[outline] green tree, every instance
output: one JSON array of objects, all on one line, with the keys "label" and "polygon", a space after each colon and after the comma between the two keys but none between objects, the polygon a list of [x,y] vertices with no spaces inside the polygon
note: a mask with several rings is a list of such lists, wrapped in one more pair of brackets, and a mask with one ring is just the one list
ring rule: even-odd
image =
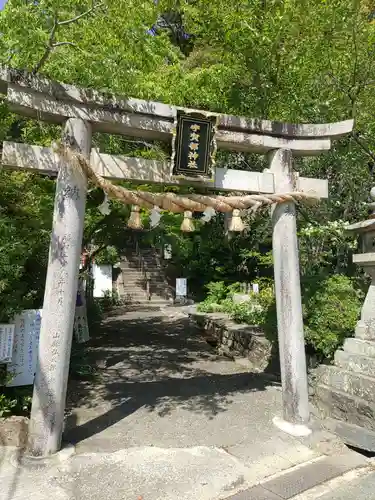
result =
[{"label": "green tree", "polygon": [[[295,122],[328,122],[353,117],[355,121],[355,134],[336,143],[330,153],[313,159],[306,158],[296,161],[296,167],[302,174],[329,178],[330,200],[311,210],[299,209],[303,273],[310,274],[323,267],[326,274],[347,269],[352,242],[332,231],[331,223],[356,219],[365,215],[364,202],[372,182],[375,119],[373,115],[375,71],[373,65],[375,26],[372,21],[372,7],[368,1],[325,0],[249,1],[241,0],[233,4],[219,0],[209,2],[160,0],[157,4],[138,0],[84,0],[60,2],[53,0],[28,1],[9,0],[0,15],[0,61],[16,67],[44,73],[50,78],[121,94],[228,113]],[[181,235],[178,230],[180,216],[166,216],[160,232],[174,244],[175,267],[184,270],[199,290],[206,281],[248,279],[257,276],[270,276],[273,272],[264,257],[270,250],[269,218],[267,214],[249,222],[251,230],[230,240],[225,239],[220,216],[192,236]],[[112,216],[102,216],[97,210],[97,200],[89,198],[85,234],[86,240],[96,249],[110,245],[118,247],[128,210],[114,204]],[[13,116],[2,104],[0,130],[9,139],[47,145],[60,134],[58,128]],[[42,208],[52,203],[52,188],[48,194],[40,194],[39,182],[52,187],[50,181],[23,174],[19,177],[6,173],[9,186],[0,196],[0,206],[6,209],[12,204],[12,190],[18,191],[20,179],[35,197],[40,215],[34,212],[37,219],[43,221],[43,228],[50,224],[50,214]],[[119,138],[96,135],[93,143],[104,151],[157,158],[166,156],[169,147],[130,138]],[[168,28],[153,35],[148,32],[164,12],[179,12],[184,32],[190,34],[189,50],[184,50]],[[218,164],[245,169],[264,169],[264,161],[255,155],[242,155],[224,152],[218,156]],[[9,221],[5,217],[1,225],[5,240]],[[20,244],[14,252],[25,255],[20,234]],[[18,201],[25,210],[29,210],[26,199]],[[35,255],[40,254],[35,236]],[[309,240],[314,242],[314,254],[309,247]]]}]

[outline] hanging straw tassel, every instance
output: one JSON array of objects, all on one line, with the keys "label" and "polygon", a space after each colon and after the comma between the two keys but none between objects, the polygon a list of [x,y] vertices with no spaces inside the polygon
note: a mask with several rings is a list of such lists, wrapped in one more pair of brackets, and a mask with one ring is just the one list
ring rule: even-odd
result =
[{"label": "hanging straw tassel", "polygon": [[190,211],[185,211],[184,214],[184,218],[180,228],[182,232],[194,232],[195,230],[194,224],[192,218],[192,212]]},{"label": "hanging straw tassel", "polygon": [[231,232],[242,232],[245,228],[245,226],[241,218],[239,209],[234,209],[232,213],[232,216],[229,222],[228,227],[228,231]]},{"label": "hanging straw tassel", "polygon": [[132,205],[130,216],[127,223],[127,226],[132,229],[141,229],[144,227],[143,226],[140,215],[140,210],[139,206],[135,205]]}]

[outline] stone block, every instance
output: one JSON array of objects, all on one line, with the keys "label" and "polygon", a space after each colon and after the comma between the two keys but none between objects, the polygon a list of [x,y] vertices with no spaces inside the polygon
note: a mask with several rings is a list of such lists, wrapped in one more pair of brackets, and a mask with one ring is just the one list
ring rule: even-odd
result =
[{"label": "stone block", "polygon": [[262,487],[273,493],[283,499],[287,500],[332,479],[342,475],[347,472],[353,469],[363,467],[367,465],[364,458],[355,453],[348,453],[337,456],[326,457],[298,468],[296,468],[274,479],[262,483]]},{"label": "stone block", "polygon": [[28,430],[28,423],[29,419],[25,417],[17,416],[13,416],[8,418],[0,418],[0,446],[9,446],[21,448],[25,448],[27,442]]},{"label": "stone block", "polygon": [[375,406],[374,402],[370,402],[356,396],[345,393],[334,388],[319,384],[315,388],[314,395],[312,401],[314,405],[318,410],[323,419],[331,417],[347,423],[361,427],[375,432]]},{"label": "stone block", "polygon": [[248,294],[234,293],[232,299],[234,303],[239,304],[240,304],[252,301],[251,300],[251,296]]},{"label": "stone block", "polygon": [[273,358],[274,355],[271,342],[265,338],[263,333],[259,327],[234,323],[226,314],[218,313],[194,313],[189,314],[191,319],[198,326],[203,329],[203,333],[207,340],[215,339],[218,350],[228,356],[230,352],[231,357],[239,356],[248,359],[253,370],[258,372],[266,369],[270,372],[270,366],[272,371],[279,373],[279,367],[278,360]]},{"label": "stone block", "polygon": [[260,485],[256,485],[249,489],[236,494],[226,500],[280,500],[280,496],[276,495],[270,491],[265,489]]},{"label": "stone block", "polygon": [[356,338],[347,338],[344,343],[343,347],[344,351],[352,353],[366,356],[375,358],[375,341],[364,340]]},{"label": "stone block", "polygon": [[338,350],[335,354],[335,365],[347,371],[352,371],[366,375],[370,376],[375,377],[375,358],[370,357],[351,353],[344,351]]},{"label": "stone block", "polygon": [[363,399],[370,402],[374,400],[375,388],[375,378],[358,373],[346,371],[336,366],[323,365],[318,369],[317,380],[318,384],[322,384],[333,388],[337,390]]},{"label": "stone block", "polygon": [[375,432],[359,426],[351,424],[347,422],[342,422],[338,420],[331,418],[327,418],[324,423],[325,427],[338,436],[342,439],[342,441],[348,445],[364,450],[371,452],[375,452]]},{"label": "stone block", "polygon": [[363,340],[375,340],[375,337],[373,329],[368,327],[364,322],[360,321],[359,320],[355,329],[355,338]]}]

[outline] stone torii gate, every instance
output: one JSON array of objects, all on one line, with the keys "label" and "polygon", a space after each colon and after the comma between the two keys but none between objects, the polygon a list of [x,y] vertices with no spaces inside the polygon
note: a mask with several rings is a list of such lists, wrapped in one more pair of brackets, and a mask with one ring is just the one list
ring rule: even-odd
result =
[{"label": "stone torii gate", "polygon": [[[87,185],[86,177],[70,167],[52,148],[23,144],[3,142],[2,167],[13,169],[25,169],[40,173],[57,174],[56,191],[39,348],[39,362],[35,380],[29,432],[28,452],[34,456],[47,456],[60,450],[63,424],[83,228]],[[105,154],[91,148],[92,132],[119,134],[152,140],[171,141],[178,108],[165,104],[134,99],[125,99],[91,90],[81,89],[8,68],[0,68],[0,91],[5,93],[11,110],[21,115],[63,126],[63,142],[89,160],[96,172],[106,178],[150,183],[179,184],[187,181],[172,176],[170,163]],[[329,124],[297,125],[225,115],[218,115],[215,138],[218,148],[231,151],[252,152],[269,155],[269,168],[263,173],[214,168],[214,182],[196,182],[194,184],[215,190],[263,194],[282,193],[297,191],[312,191],[321,198],[328,198],[328,184],[326,180],[300,177],[292,169],[293,156],[317,155],[331,148],[331,139],[350,133],[354,124],[352,120]],[[289,201],[276,204],[272,212],[273,232],[273,250],[278,332],[283,396],[283,419],[274,420],[279,427],[296,435],[308,434],[309,411],[306,363],[305,357],[295,205]]]}]

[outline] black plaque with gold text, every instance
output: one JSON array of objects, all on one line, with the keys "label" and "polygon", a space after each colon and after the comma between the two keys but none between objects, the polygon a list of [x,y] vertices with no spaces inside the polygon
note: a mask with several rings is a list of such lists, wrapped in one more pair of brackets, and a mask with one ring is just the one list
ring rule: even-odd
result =
[{"label": "black plaque with gold text", "polygon": [[175,145],[175,153],[173,173],[174,175],[190,177],[203,177],[212,178],[212,171],[211,167],[214,148],[213,142],[214,136],[214,128],[216,121],[216,117],[206,117],[202,115],[194,113],[189,114],[184,112],[178,112]]}]

